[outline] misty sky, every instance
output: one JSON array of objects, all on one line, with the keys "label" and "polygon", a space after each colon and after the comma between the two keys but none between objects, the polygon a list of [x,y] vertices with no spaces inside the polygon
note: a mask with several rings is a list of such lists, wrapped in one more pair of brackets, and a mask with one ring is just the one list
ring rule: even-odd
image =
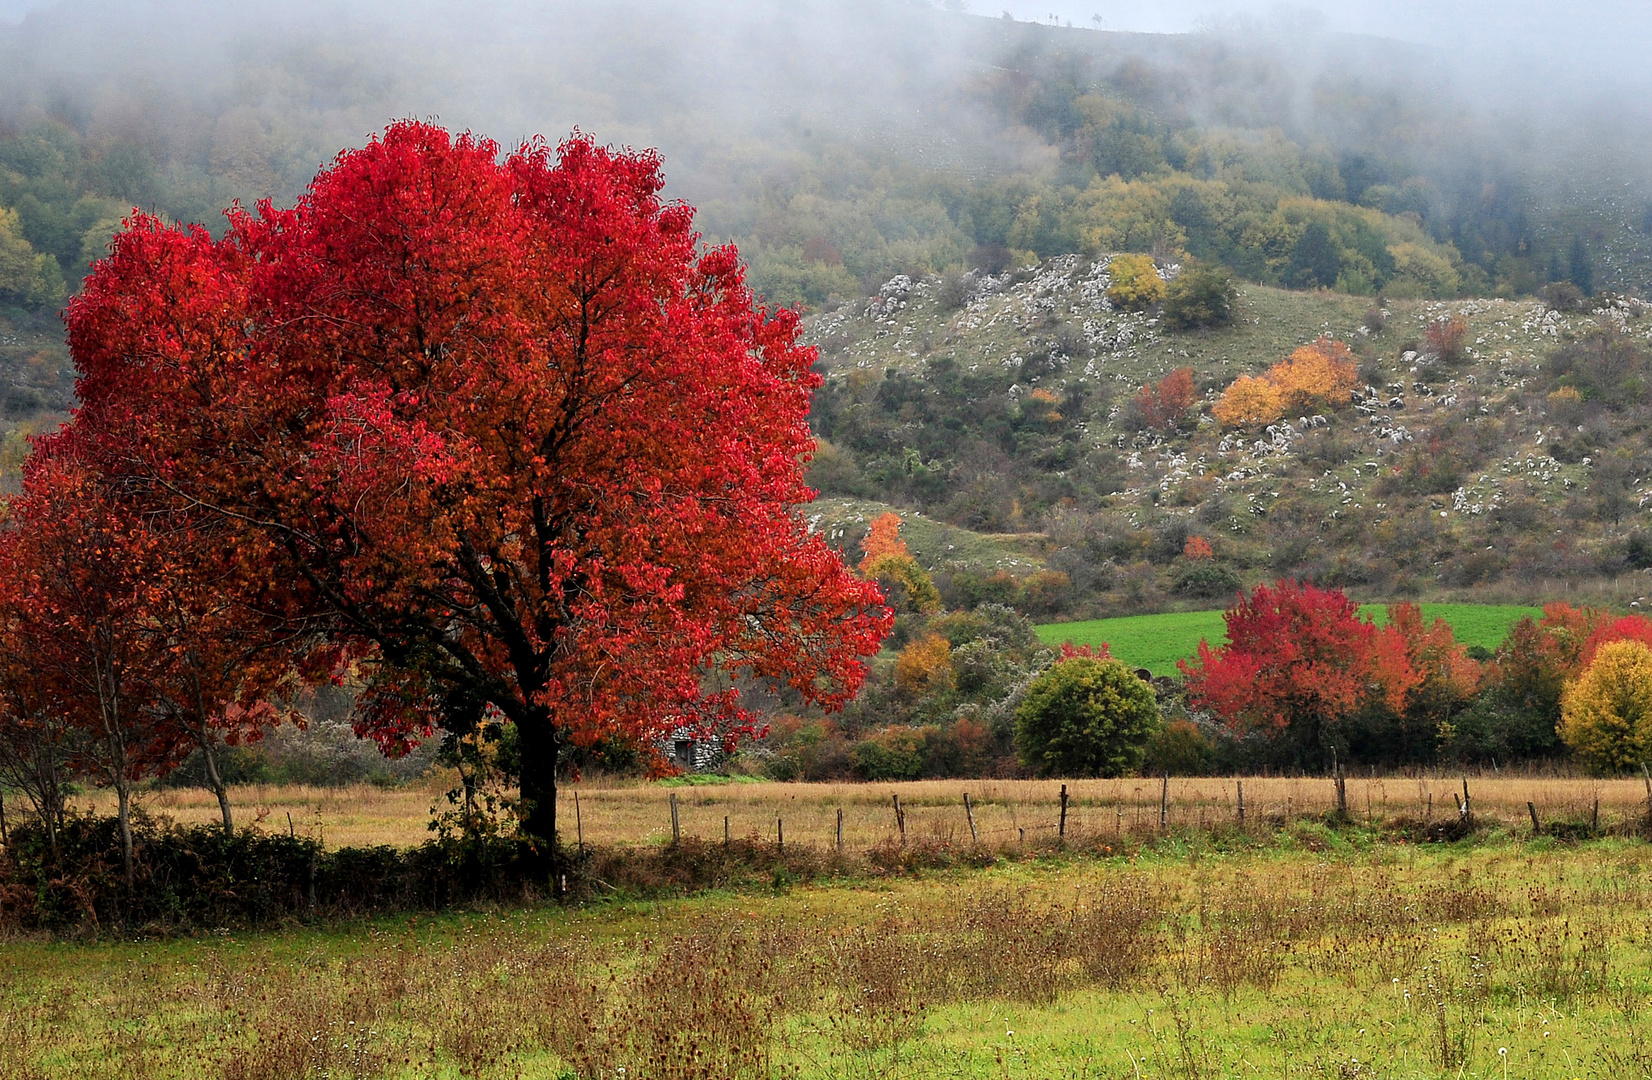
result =
[{"label": "misty sky", "polygon": [[1292,31],[1309,29],[1378,35],[1440,47],[1456,52],[1476,67],[1490,66],[1531,76],[1534,64],[1577,84],[1600,78],[1643,84],[1649,80],[1647,55],[1652,48],[1652,32],[1646,0],[1327,0],[1281,3],[1277,0],[1015,0],[968,0],[967,11],[995,15],[1007,10],[1017,18],[1093,27],[1116,31],[1185,32],[1201,26],[1247,23],[1266,29]]},{"label": "misty sky", "polygon": [[[1177,33],[1204,27],[1249,27],[1290,34],[1314,30],[1370,34],[1430,45],[1461,57],[1463,70],[1491,72],[1528,91],[1535,75],[1565,83],[1566,97],[1598,86],[1603,94],[1617,88],[1610,84],[1646,84],[1652,80],[1647,58],[1652,52],[1652,27],[1646,0],[1308,0],[1286,3],[1270,0],[963,0],[964,9],[975,15],[998,16],[1007,11],[1020,19],[1118,31]],[[0,0],[0,20],[18,22],[30,11],[51,7],[57,0]],[[226,20],[233,22],[236,5],[224,4]],[[684,0],[688,9],[714,0]],[[1418,79],[1427,80],[1431,73],[1419,70]]]}]

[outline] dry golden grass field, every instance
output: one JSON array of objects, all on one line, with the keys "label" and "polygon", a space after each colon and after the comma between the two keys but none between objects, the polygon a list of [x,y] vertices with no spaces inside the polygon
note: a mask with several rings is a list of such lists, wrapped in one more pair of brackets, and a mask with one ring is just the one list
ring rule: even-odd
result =
[{"label": "dry golden grass field", "polygon": [[[670,799],[675,794],[682,836],[720,840],[726,825],[734,837],[770,838],[825,847],[836,843],[837,813],[842,810],[845,849],[865,849],[899,836],[893,801],[899,797],[909,838],[971,841],[963,799],[968,793],[979,842],[994,847],[1054,840],[1059,818],[1060,780],[947,780],[894,783],[736,783],[674,786],[658,783],[590,780],[564,787],[559,811],[565,842],[644,844],[668,841],[672,834]],[[411,847],[427,837],[432,806],[446,807],[447,777],[435,776],[402,788],[353,787],[249,786],[231,789],[237,823],[313,837],[330,847],[385,844]],[[1587,822],[1597,810],[1603,828],[1647,815],[1649,797],[1643,780],[1504,776],[1469,776],[1472,809],[1480,820],[1529,828],[1528,800],[1542,821]],[[1172,778],[1168,784],[1167,822],[1171,829],[1235,823],[1238,787],[1242,782],[1248,823],[1325,814],[1335,806],[1334,785],[1326,778]],[[1068,835],[1087,836],[1155,830],[1159,824],[1162,782],[1156,778],[1069,781]],[[1438,820],[1456,817],[1462,776],[1348,778],[1346,807],[1355,821]],[[217,821],[217,801],[204,789],[151,791],[139,798],[143,808],[185,824]],[[82,798],[78,805],[112,813],[113,796],[97,792]]]},{"label": "dry golden grass field", "polygon": [[131,941],[0,941],[0,1077],[16,1080],[1054,1080],[1649,1080],[1652,1071],[1652,847],[1620,838],[1568,844],[1520,839],[1473,845],[1387,844],[1301,822],[1274,846],[1231,851],[1175,841],[1114,858],[1006,861],[993,868],[649,901],[416,914],[352,923]]}]

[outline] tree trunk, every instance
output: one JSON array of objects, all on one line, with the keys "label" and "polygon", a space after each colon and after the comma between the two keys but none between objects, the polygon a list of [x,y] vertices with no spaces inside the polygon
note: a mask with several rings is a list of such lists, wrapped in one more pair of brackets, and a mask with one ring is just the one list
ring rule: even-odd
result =
[{"label": "tree trunk", "polygon": [[227,794],[227,787],[222,778],[217,766],[214,753],[207,739],[201,739],[200,743],[206,768],[208,782],[215,794],[220,808],[224,833],[228,836],[233,836],[234,830],[231,806]]},{"label": "tree trunk", "polygon": [[129,891],[135,884],[134,864],[134,847],[130,819],[130,784],[122,777],[116,780],[118,803],[118,818],[121,832],[123,867],[126,881]]},{"label": "tree trunk", "polygon": [[520,794],[522,808],[521,831],[524,836],[541,845],[543,863],[554,885],[557,881],[556,804],[556,775],[561,743],[546,716],[538,716],[532,722],[519,726]]}]

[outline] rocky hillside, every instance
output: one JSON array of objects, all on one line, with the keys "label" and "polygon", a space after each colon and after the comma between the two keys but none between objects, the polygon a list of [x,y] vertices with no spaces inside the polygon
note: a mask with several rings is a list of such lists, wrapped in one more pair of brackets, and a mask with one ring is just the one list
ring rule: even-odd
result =
[{"label": "rocky hillside", "polygon": [[[824,443],[812,477],[826,496],[820,523],[852,549],[862,520],[873,500],[988,538],[922,550],[945,589],[976,589],[992,575],[1046,575],[1026,607],[1034,614],[1075,616],[1209,603],[1239,585],[1285,573],[1340,585],[1367,597],[1590,598],[1624,605],[1650,590],[1640,569],[1652,564],[1652,445],[1649,441],[1652,323],[1641,300],[1602,297],[1565,312],[1533,300],[1393,301],[1245,286],[1229,327],[1173,332],[1155,311],[1124,312],[1107,301],[1108,260],[1066,256],[1001,274],[890,280],[875,297],[814,316],[808,324],[828,380],[815,414]],[[1234,377],[1261,372],[1295,348],[1325,333],[1350,344],[1358,360],[1360,386],[1346,405],[1253,430],[1225,428],[1210,409]],[[1154,431],[1144,425],[1134,402],[1142,387],[1179,367],[1191,368],[1201,397],[1178,428]],[[1467,322],[1459,353],[1438,356],[1427,347],[1427,327],[1455,315]],[[1204,537],[1215,558],[1188,558],[1190,536]],[[1049,574],[1067,576],[1052,600]]]}]

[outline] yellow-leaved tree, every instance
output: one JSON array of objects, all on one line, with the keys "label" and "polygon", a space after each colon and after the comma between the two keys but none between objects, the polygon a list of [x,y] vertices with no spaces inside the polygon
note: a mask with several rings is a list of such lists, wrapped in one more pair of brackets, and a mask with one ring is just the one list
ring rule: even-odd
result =
[{"label": "yellow-leaved tree", "polygon": [[1652,758],[1652,649],[1638,640],[1619,640],[1602,645],[1581,676],[1567,687],[1562,698],[1561,738],[1588,768],[1601,773],[1618,773],[1632,770]]},{"label": "yellow-leaved tree", "polygon": [[898,654],[895,671],[897,683],[903,690],[915,694],[944,691],[953,685],[954,672],[951,660],[951,648],[948,639],[938,634],[929,634],[911,643]]},{"label": "yellow-leaved tree", "polygon": [[1144,254],[1123,254],[1113,257],[1108,266],[1110,283],[1105,293],[1109,301],[1121,309],[1136,311],[1142,310],[1161,300],[1165,292],[1164,281],[1159,277],[1153,258]]}]

